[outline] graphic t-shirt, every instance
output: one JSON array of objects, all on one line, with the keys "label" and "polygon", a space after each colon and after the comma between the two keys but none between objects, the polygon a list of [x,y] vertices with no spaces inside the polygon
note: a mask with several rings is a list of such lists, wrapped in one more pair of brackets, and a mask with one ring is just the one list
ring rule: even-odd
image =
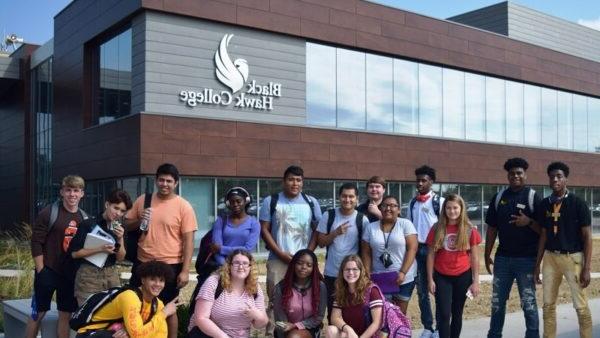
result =
[{"label": "graphic t-shirt", "polygon": [[[283,192],[280,192],[273,219],[271,219],[270,211],[271,195],[265,198],[260,209],[260,221],[265,221],[270,222],[271,230],[271,235],[281,250],[292,255],[301,249],[307,248],[312,234],[311,222],[312,218],[312,212],[309,205],[299,193],[295,198],[288,199]],[[314,197],[306,195],[313,201],[314,207],[314,212],[318,222],[321,218],[321,210],[318,202]],[[274,259],[275,255],[270,251],[269,260]]]},{"label": "graphic t-shirt", "polygon": [[[471,266],[470,261],[470,250],[464,251],[460,251],[456,249],[456,244],[458,228],[455,224],[448,224],[446,228],[447,229],[443,245],[435,254],[434,263],[434,268],[438,273],[449,276],[457,276],[469,270]],[[472,226],[469,240],[469,244],[471,247],[481,243],[481,237],[476,228]],[[432,227],[428,235],[426,243],[431,247],[434,245],[435,231],[436,227]]]}]

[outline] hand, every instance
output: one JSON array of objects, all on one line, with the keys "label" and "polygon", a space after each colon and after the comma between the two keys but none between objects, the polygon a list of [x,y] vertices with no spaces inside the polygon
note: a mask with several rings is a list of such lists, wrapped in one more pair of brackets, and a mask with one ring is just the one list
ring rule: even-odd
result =
[{"label": "hand", "polygon": [[399,271],[398,276],[396,280],[397,285],[401,286],[406,277],[406,275],[403,271]]},{"label": "hand", "polygon": [[381,218],[381,212],[379,209],[378,205],[377,205],[371,201],[369,204],[368,208],[368,212],[372,214],[377,216],[380,220]]},{"label": "hand", "polygon": [[115,246],[110,244],[106,244],[101,247],[98,248],[98,252],[105,252],[109,254],[110,254],[114,253],[115,247]]},{"label": "hand", "polygon": [[535,269],[534,267],[534,275],[535,283],[538,284],[542,284],[542,282],[540,276],[540,270],[539,266],[536,265]]},{"label": "hand", "polygon": [[124,234],[124,228],[120,225],[115,225],[112,231],[114,233],[118,240],[122,239]]},{"label": "hand", "polygon": [[352,327],[349,326],[351,325],[346,325],[343,332],[345,332],[348,338],[358,338],[358,336]]},{"label": "hand", "polygon": [[590,270],[588,269],[582,269],[580,275],[579,280],[580,278],[580,284],[582,288],[586,288],[590,283],[591,277]]},{"label": "hand", "polygon": [[147,208],[143,210],[142,216],[140,221],[143,220],[150,221],[152,212],[152,208]]},{"label": "hand", "polygon": [[39,273],[43,270],[44,266],[45,265],[41,265],[41,266],[38,267],[38,266],[35,267],[36,273]]},{"label": "hand", "polygon": [[168,317],[176,313],[177,309],[177,305],[178,306],[182,304],[179,299],[179,297],[177,297],[174,299],[166,305],[165,306],[163,309],[163,313],[165,314],[165,317]]},{"label": "hand", "polygon": [[477,282],[473,282],[469,288],[473,297],[477,297],[479,293],[479,283]]},{"label": "hand", "polygon": [[290,331],[297,328],[296,327],[294,324],[287,322],[284,328],[283,329],[284,332],[286,332]]},{"label": "hand", "polygon": [[219,253],[221,249],[221,246],[215,243],[211,243],[209,247],[209,250],[213,253]]},{"label": "hand", "polygon": [[245,303],[244,315],[253,320],[257,319],[259,314],[257,309],[256,308],[254,303],[249,301]]},{"label": "hand", "polygon": [[114,333],[112,337],[115,338],[129,338],[129,337],[126,330],[124,329],[120,329]]},{"label": "hand", "polygon": [[177,288],[181,289],[187,285],[189,281],[189,271],[182,271],[177,277]]},{"label": "hand", "polygon": [[292,259],[292,255],[286,252],[283,252],[281,257],[280,255],[279,257],[284,263],[288,264],[290,263]]},{"label": "hand", "polygon": [[348,229],[350,226],[349,221],[346,221],[346,222],[342,224],[337,228],[335,232],[336,236],[339,236],[347,233]]},{"label": "hand", "polygon": [[490,265],[493,265],[494,263],[490,256],[489,255],[485,255],[484,260],[485,258],[485,265],[486,269],[489,274],[493,274],[493,270],[492,272]]},{"label": "hand", "polygon": [[428,283],[428,287],[429,291],[432,295],[435,295],[436,287],[436,285],[434,281],[432,280],[431,279]]},{"label": "hand", "polygon": [[529,225],[531,221],[532,220],[521,211],[523,210],[519,210],[519,214],[517,215],[511,215],[511,220],[508,222],[516,225],[520,227]]}]

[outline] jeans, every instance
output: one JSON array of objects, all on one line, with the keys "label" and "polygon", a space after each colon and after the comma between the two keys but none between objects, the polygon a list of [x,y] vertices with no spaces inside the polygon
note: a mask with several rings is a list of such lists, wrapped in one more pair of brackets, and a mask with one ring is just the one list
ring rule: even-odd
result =
[{"label": "jeans", "polygon": [[433,278],[436,285],[435,296],[437,312],[437,325],[440,338],[459,338],[462,327],[462,316],[466,298],[466,293],[472,282],[472,273],[470,268],[469,270],[457,276],[442,275],[435,270]]},{"label": "jeans", "polygon": [[420,319],[424,328],[433,331],[433,318],[428,287],[426,264],[428,249],[426,244],[419,243],[418,250],[416,255],[417,267],[417,275],[415,279],[418,297],[418,302],[421,314]]},{"label": "jeans", "polygon": [[544,338],[556,338],[556,301],[558,294],[559,287],[564,276],[570,288],[573,304],[577,314],[581,338],[592,338],[592,319],[586,295],[584,290],[579,283],[579,278],[583,263],[583,254],[580,252],[569,254],[559,254],[548,251],[545,251],[542,270],[543,278],[542,282],[543,286],[543,302]]},{"label": "jeans", "polygon": [[533,273],[536,261],[536,257],[509,257],[496,255],[493,268],[493,290],[491,302],[491,313],[490,328],[488,332],[488,338],[498,338],[502,337],[502,332],[505,320],[506,306],[514,280],[516,279],[519,294],[521,301],[521,307],[524,313],[526,327],[525,338],[540,338],[538,312],[536,300],[535,283]]}]

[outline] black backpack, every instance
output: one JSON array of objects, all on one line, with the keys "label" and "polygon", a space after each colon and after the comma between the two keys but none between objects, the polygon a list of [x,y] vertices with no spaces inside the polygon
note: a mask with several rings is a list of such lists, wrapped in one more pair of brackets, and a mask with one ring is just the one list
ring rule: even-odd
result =
[{"label": "black backpack", "polygon": [[[302,192],[300,192],[300,193],[302,197],[309,206],[311,210],[311,226],[313,230],[315,230],[318,223],[315,213],[314,208],[315,208],[314,203],[311,198],[310,199],[307,195]],[[270,204],[270,215],[272,221],[273,217],[273,216],[276,210],[276,206],[279,198],[279,193],[275,193],[270,196],[271,197]]]},{"label": "black backpack", "polygon": [[[440,213],[440,197],[437,193],[433,193],[432,200],[432,205],[435,215],[439,217]],[[409,207],[410,220],[414,223],[414,215],[412,211],[413,208],[416,201],[416,197],[411,200]]]},{"label": "black backpack", "polygon": [[[119,322],[124,319],[121,317],[108,320],[94,321],[92,319],[94,314],[112,301],[120,294],[125,291],[130,290],[134,291],[142,303],[143,302],[142,293],[139,288],[121,287],[115,287],[107,290],[96,293],[88,297],[78,310],[71,315],[71,319],[69,321],[69,325],[72,330],[77,331],[82,328],[89,325],[100,324],[106,323],[108,328],[110,324]],[[158,304],[157,298],[155,296],[152,301],[150,315],[144,324],[148,323],[157,312]]]},{"label": "black backpack", "polygon": [[[142,232],[138,227],[137,229],[133,230],[127,232],[125,239],[125,246],[126,252],[125,259],[133,263],[137,262],[137,255],[138,243],[141,236]],[[144,200],[144,209],[151,207],[152,193],[145,193]]]},{"label": "black backpack", "polygon": [[[362,213],[357,211],[356,220],[355,220],[358,231],[358,235],[359,251],[360,249],[360,242],[362,238],[363,228],[363,218],[366,216]],[[331,229],[335,219],[335,209],[330,209],[328,210],[327,211],[328,215],[327,226],[327,234],[331,233]],[[326,252],[326,257],[327,259],[329,247],[327,247]]]}]

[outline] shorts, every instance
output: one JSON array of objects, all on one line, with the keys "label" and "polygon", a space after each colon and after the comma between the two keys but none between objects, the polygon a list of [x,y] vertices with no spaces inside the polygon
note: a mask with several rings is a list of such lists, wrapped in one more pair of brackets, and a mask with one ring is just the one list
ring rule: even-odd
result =
[{"label": "shorts", "polygon": [[384,294],[384,295],[387,300],[391,300],[407,302],[409,301],[412,295],[413,291],[415,287],[415,281],[411,281],[411,282],[400,285],[397,293],[388,293]]},{"label": "shorts", "polygon": [[74,312],[77,308],[77,302],[74,296],[74,278],[63,273],[59,273],[46,266],[39,272],[34,274],[34,294],[37,312],[45,312],[49,310],[54,292],[56,291],[56,301],[58,311],[67,312]]},{"label": "shorts", "polygon": [[[158,297],[165,305],[177,297],[179,294],[180,289],[177,286],[177,276],[181,273],[183,264],[179,263],[177,264],[168,264],[172,269],[174,273],[174,279],[165,281],[165,286],[161,292]],[[132,274],[129,283],[129,285],[133,287],[137,287],[141,286],[141,281],[136,273],[137,267],[143,262],[137,261],[132,265]]]},{"label": "shorts", "polygon": [[75,279],[75,296],[80,307],[86,299],[91,295],[114,287],[120,287],[121,285],[118,271],[116,266],[114,265],[102,268],[99,268],[93,265],[85,263],[82,263],[77,271]]}]

